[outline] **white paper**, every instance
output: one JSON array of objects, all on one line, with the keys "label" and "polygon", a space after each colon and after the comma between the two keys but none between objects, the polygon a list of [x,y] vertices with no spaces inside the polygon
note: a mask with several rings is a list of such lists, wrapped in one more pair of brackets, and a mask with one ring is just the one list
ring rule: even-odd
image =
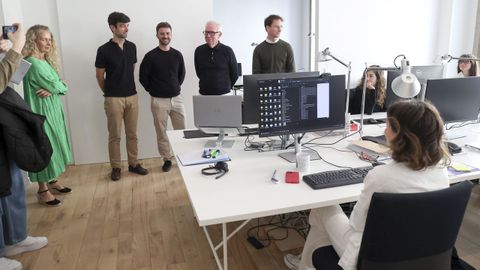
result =
[{"label": "white paper", "polygon": [[[19,66],[16,70],[11,79],[10,82],[19,85],[25,75],[28,71],[31,65],[29,62],[23,59],[22,59]],[[5,54],[0,54],[0,62],[5,56]]]}]

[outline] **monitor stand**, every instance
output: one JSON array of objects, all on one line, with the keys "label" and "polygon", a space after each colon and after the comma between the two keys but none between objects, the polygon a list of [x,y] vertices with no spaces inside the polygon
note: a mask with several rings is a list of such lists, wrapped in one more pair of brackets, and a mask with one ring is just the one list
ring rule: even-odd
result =
[{"label": "monitor stand", "polygon": [[295,151],[293,152],[287,152],[278,154],[280,157],[291,163],[296,163],[296,155],[301,152],[306,153],[310,155],[310,159],[311,161],[315,160],[319,160],[321,159],[317,152],[310,150],[301,150],[301,146],[299,142],[298,133],[293,135],[295,142],[294,141],[295,147]]},{"label": "monitor stand", "polygon": [[221,128],[219,131],[219,136],[218,134],[217,140],[208,140],[204,146],[204,148],[232,148],[234,144],[234,140],[224,140],[225,134],[225,129]]}]

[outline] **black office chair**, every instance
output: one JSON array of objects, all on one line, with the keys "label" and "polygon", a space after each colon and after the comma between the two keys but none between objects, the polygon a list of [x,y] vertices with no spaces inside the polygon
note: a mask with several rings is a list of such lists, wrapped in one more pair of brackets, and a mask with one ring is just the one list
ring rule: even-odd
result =
[{"label": "black office chair", "polygon": [[[448,188],[431,192],[403,194],[383,193],[374,193],[370,204],[358,258],[357,269],[366,270],[402,270],[406,269],[413,270],[433,269],[438,270],[447,270],[451,269],[452,252],[471,192],[472,185],[468,180]],[[339,258],[331,245],[317,249],[313,254],[313,264],[317,270],[343,269],[338,265]]]}]

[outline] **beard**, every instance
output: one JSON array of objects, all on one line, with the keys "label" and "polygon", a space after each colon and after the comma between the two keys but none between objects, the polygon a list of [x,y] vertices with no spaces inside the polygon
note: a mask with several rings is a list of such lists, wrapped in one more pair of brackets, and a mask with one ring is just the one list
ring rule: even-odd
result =
[{"label": "beard", "polygon": [[160,44],[164,46],[170,45],[169,44],[171,40],[169,39],[160,39]]},{"label": "beard", "polygon": [[118,38],[123,38],[123,39],[127,38],[128,32],[124,32],[126,33],[115,33],[115,36]]}]

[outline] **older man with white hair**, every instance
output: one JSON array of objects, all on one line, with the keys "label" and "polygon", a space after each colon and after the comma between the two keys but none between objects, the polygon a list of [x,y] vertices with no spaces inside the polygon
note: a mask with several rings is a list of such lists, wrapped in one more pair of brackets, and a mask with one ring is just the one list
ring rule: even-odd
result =
[{"label": "older man with white hair", "polygon": [[222,29],[220,24],[214,21],[208,21],[203,32],[206,43],[196,48],[194,55],[194,61],[196,73],[199,80],[199,92],[203,95],[221,95],[229,93],[238,78],[237,63],[235,55],[233,51],[230,47],[223,44],[219,41],[222,34]]}]

